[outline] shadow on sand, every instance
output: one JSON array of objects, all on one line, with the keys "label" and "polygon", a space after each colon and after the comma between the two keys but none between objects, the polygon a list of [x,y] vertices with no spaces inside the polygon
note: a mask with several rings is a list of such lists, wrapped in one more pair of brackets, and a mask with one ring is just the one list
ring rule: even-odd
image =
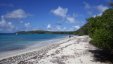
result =
[{"label": "shadow on sand", "polygon": [[113,64],[113,53],[109,52],[111,51],[101,50],[90,50],[88,51],[94,54],[94,57],[95,61],[106,62],[111,62],[109,63]]}]

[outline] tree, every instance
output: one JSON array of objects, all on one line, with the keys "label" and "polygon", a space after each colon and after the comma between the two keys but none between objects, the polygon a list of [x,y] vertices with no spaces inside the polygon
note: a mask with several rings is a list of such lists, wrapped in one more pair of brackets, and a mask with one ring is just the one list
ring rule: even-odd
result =
[{"label": "tree", "polygon": [[81,28],[77,31],[76,30],[77,34],[84,35],[88,35],[92,38],[92,42],[91,43],[98,47],[102,49],[113,50],[113,9],[111,8],[107,10],[103,12],[104,13],[100,16],[92,17],[87,19],[88,22]]}]

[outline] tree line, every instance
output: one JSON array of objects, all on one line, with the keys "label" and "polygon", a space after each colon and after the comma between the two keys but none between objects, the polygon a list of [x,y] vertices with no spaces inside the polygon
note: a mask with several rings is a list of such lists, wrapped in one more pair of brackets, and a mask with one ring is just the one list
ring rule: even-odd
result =
[{"label": "tree line", "polygon": [[[85,25],[75,32],[74,33],[74,34],[83,35],[88,35],[92,38],[91,43],[92,44],[102,49],[109,50],[113,51],[113,7],[110,8],[104,11],[102,15],[101,16],[91,17],[87,19],[87,23]],[[111,3],[111,6],[113,6],[113,3]]]}]

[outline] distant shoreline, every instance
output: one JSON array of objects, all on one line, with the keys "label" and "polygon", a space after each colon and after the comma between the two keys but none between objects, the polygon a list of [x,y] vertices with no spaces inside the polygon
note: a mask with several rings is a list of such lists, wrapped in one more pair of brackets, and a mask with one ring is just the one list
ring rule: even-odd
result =
[{"label": "distant shoreline", "polygon": [[[52,43],[56,43],[56,41],[58,41],[62,39],[60,38],[64,38],[68,36],[69,35],[62,35],[58,34],[60,35],[52,34],[21,34],[17,35],[13,34],[6,34],[4,35],[0,35],[0,56],[1,58],[1,53],[5,54],[3,53],[7,52],[6,53],[8,52],[9,54],[11,51],[15,51],[13,52],[18,51],[28,48],[27,49],[30,47],[30,49],[32,45],[32,47],[35,46],[36,48],[41,46],[45,46]],[[55,42],[51,42],[54,41],[55,41]],[[3,54],[2,56],[4,56]]]},{"label": "distant shoreline", "polygon": [[[4,53],[1,56],[3,57],[0,57],[0,64],[2,59],[3,60],[3,59],[9,59],[9,58],[13,58],[13,57],[16,58],[20,56],[23,56],[23,57],[28,55],[31,54],[31,55],[35,53],[37,54],[38,52],[35,51],[39,51],[43,49],[48,49],[49,50],[50,47],[55,47],[58,46],[59,44],[62,43],[62,41],[67,41],[68,39],[67,38],[68,38],[68,36],[63,38],[58,38],[58,39],[50,39],[50,40],[46,40],[41,42],[47,42],[48,41],[48,42],[53,42],[53,41],[57,43],[49,44],[45,46],[41,46],[41,47],[35,47],[35,48],[33,48],[31,47],[31,49],[19,50],[19,51],[7,52],[6,54]],[[60,41],[58,41],[59,39]],[[7,53],[9,53],[9,55]],[[22,52],[20,53],[20,52]],[[37,44],[36,44],[37,45]],[[34,47],[34,46],[33,46]],[[7,56],[6,56],[7,55]]]},{"label": "distant shoreline", "polygon": [[98,49],[90,44],[89,43],[90,39],[89,37],[85,35],[86,36],[74,36],[69,38],[69,37],[66,38],[60,41],[58,41],[58,43],[48,45],[40,48],[36,50],[28,51],[30,52],[23,53],[19,55],[17,55],[7,58],[0,60],[0,64],[13,64],[11,63],[18,64],[57,64],[55,63],[60,64],[60,63],[69,64],[76,64],[74,63],[81,64],[110,64],[108,63],[103,63],[95,61],[92,53],[87,50],[94,50]]}]

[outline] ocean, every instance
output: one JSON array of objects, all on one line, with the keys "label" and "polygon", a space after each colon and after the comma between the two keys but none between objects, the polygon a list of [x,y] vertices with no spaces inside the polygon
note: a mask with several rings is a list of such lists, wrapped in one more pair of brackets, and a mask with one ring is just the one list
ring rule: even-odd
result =
[{"label": "ocean", "polygon": [[[33,47],[33,46],[37,47],[40,46],[38,47],[43,46],[50,44],[55,42],[51,42],[51,40],[53,40],[66,37],[68,35],[58,34],[17,34],[19,35],[15,34],[0,34],[0,53],[3,52],[5,52],[12,51],[25,49],[31,46]],[[47,42],[48,41],[50,42]]]}]

